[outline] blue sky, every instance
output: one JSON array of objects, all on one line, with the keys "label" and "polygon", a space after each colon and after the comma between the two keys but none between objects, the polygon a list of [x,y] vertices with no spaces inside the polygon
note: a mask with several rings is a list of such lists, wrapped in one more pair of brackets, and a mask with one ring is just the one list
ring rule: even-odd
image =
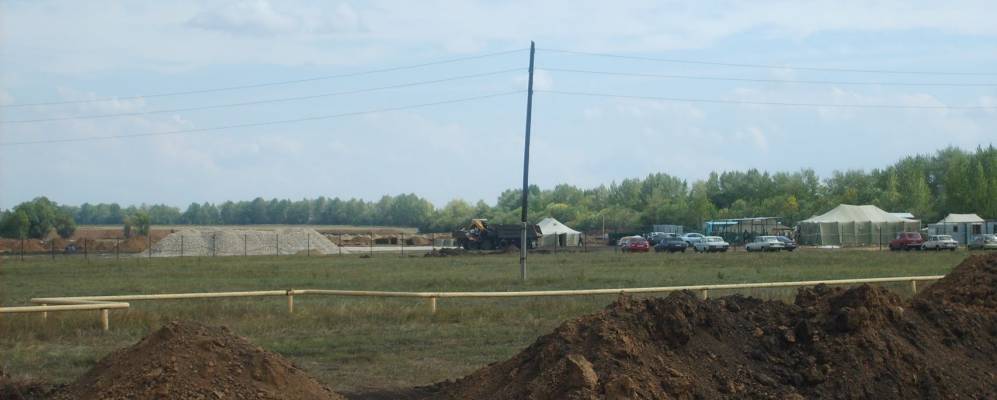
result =
[{"label": "blue sky", "polygon": [[[520,186],[528,41],[538,45],[531,181],[545,188],[563,182],[588,187],[659,171],[696,181],[712,171],[757,168],[773,171],[812,168],[825,177],[835,170],[881,167],[908,155],[954,146],[970,149],[995,142],[997,129],[997,3],[892,1],[776,2],[549,1],[545,2],[435,1],[275,1],[143,2],[0,1],[0,136],[0,143],[164,132],[374,110],[516,91],[520,93],[467,102],[297,123],[153,137],[0,147],[0,208],[41,195],[69,204],[96,202],[185,204],[204,201],[331,196],[376,199],[384,194],[417,193],[440,205],[453,198],[493,202],[502,190]],[[260,105],[107,118],[18,123],[11,121],[166,110],[346,91],[495,72],[487,76],[389,90]],[[520,51],[472,60],[353,77],[193,95],[120,99],[132,96],[310,78],[508,51]],[[939,106],[932,109],[896,109],[768,106],[562,95],[543,91],[598,92],[633,96],[845,105]],[[769,69],[663,62],[551,52],[549,48],[653,58],[770,65]],[[582,74],[557,69],[768,80],[780,82],[725,81]],[[867,73],[794,69],[799,66],[838,69],[974,72],[978,75]],[[9,107],[18,104],[105,98],[119,100],[48,106]],[[895,83],[990,84],[967,86],[902,86]],[[831,84],[798,83],[813,80],[839,82]]]}]

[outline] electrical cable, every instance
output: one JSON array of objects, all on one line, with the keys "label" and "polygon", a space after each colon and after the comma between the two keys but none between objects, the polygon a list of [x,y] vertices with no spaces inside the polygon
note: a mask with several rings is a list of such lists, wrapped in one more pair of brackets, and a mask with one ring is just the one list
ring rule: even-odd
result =
[{"label": "electrical cable", "polygon": [[267,126],[337,118],[395,111],[466,102],[523,93],[523,89],[506,92],[426,103],[362,111],[349,112],[291,119],[268,121],[202,128],[183,129],[177,130],[134,134],[98,136],[75,138],[47,139],[13,142],[0,142],[0,147],[6,147],[37,144],[77,142],[144,137],[162,136],[215,131],[240,128]]},{"label": "electrical cable", "polygon": [[627,95],[589,92],[578,92],[547,90],[534,90],[538,93],[546,93],[564,95],[616,98],[668,101],[675,102],[708,103],[723,104],[750,105],[806,107],[852,108],[899,109],[944,109],[967,110],[982,110],[997,109],[997,106],[962,106],[902,105],[880,104],[845,104],[811,103],[783,102],[731,100],[715,99],[687,98]]},{"label": "electrical cable", "polygon": [[164,97],[220,92],[265,87],[286,85],[332,79],[358,76],[397,71],[472,60],[498,56],[525,51],[524,49],[511,50],[457,58],[393,67],[348,73],[321,76],[290,80],[241,85],[215,88],[200,89],[121,97],[110,97],[81,100],[59,101],[28,103],[23,103],[0,105],[0,108],[10,108],[34,106],[45,106],[87,103],[109,101]]},{"label": "electrical cable", "polygon": [[703,65],[746,68],[789,69],[811,71],[840,72],[865,73],[898,74],[925,75],[954,75],[977,76],[996,76],[997,72],[975,72],[953,71],[916,71],[873,69],[863,69],[820,67],[808,67],[796,66],[717,62],[682,59],[661,58],[589,52],[548,48],[541,48],[537,50],[555,53],[581,55],[610,58],[640,60],[647,61],[669,63]]},{"label": "electrical cable", "polygon": [[587,74],[642,77],[652,78],[703,80],[730,81],[768,83],[807,84],[859,85],[909,86],[970,87],[990,87],[997,86],[997,83],[954,83],[932,82],[889,82],[867,81],[839,81],[817,80],[794,80],[751,78],[718,77],[662,74],[619,72],[572,69],[543,67],[541,69],[548,71]]},{"label": "electrical cable", "polygon": [[121,113],[88,115],[37,119],[15,120],[0,121],[0,125],[5,124],[18,124],[75,120],[147,115],[154,114],[183,112],[236,107],[303,100],[371,92],[383,90],[402,88],[439,83],[467,79],[496,75],[523,70],[523,68],[510,69],[431,80],[405,83],[393,85],[344,91],[301,96],[268,99],[215,105],[169,109]]}]

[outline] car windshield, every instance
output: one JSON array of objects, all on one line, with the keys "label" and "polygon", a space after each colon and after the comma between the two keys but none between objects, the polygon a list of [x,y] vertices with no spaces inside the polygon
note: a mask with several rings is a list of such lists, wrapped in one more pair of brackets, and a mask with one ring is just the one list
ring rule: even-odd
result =
[{"label": "car windshield", "polygon": [[718,237],[706,237],[705,240],[707,242],[721,242],[723,241],[722,238]]},{"label": "car windshield", "polygon": [[982,235],[981,239],[987,241],[997,241],[997,235]]},{"label": "car windshield", "polygon": [[948,235],[940,235],[936,237],[936,240],[953,240],[952,236]]}]

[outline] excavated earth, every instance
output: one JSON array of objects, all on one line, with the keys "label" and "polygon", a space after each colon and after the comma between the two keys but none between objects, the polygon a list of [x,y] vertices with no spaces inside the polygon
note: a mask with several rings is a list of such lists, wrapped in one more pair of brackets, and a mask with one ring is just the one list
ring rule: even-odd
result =
[{"label": "excavated earth", "polygon": [[873,399],[946,398],[997,399],[997,254],[970,257],[944,278],[907,302],[885,289],[862,285],[848,290],[823,286],[799,290],[794,304],[735,296],[704,301],[685,291],[664,297],[643,300],[621,299],[603,311],[565,323],[511,359],[491,365],[454,382],[444,382],[428,389],[436,399],[775,399]]},{"label": "excavated earth", "polygon": [[225,327],[209,327],[189,322],[171,322],[133,346],[112,353],[76,381],[55,391],[52,398],[85,400],[94,399],[282,399],[334,400],[342,398],[280,356],[252,344],[245,339],[234,335]]}]

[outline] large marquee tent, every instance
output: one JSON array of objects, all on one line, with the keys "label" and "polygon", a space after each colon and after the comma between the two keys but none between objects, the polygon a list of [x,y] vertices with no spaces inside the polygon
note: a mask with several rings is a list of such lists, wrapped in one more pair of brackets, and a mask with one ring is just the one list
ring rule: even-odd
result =
[{"label": "large marquee tent", "polygon": [[539,221],[538,225],[542,235],[540,239],[540,247],[568,247],[581,245],[581,233],[570,228],[553,218],[548,217]]},{"label": "large marquee tent", "polygon": [[888,244],[899,232],[918,232],[920,228],[920,220],[902,218],[891,214],[873,205],[852,205],[842,204],[824,214],[812,217],[798,223],[799,235],[798,242],[809,245],[829,245],[852,246]]}]

